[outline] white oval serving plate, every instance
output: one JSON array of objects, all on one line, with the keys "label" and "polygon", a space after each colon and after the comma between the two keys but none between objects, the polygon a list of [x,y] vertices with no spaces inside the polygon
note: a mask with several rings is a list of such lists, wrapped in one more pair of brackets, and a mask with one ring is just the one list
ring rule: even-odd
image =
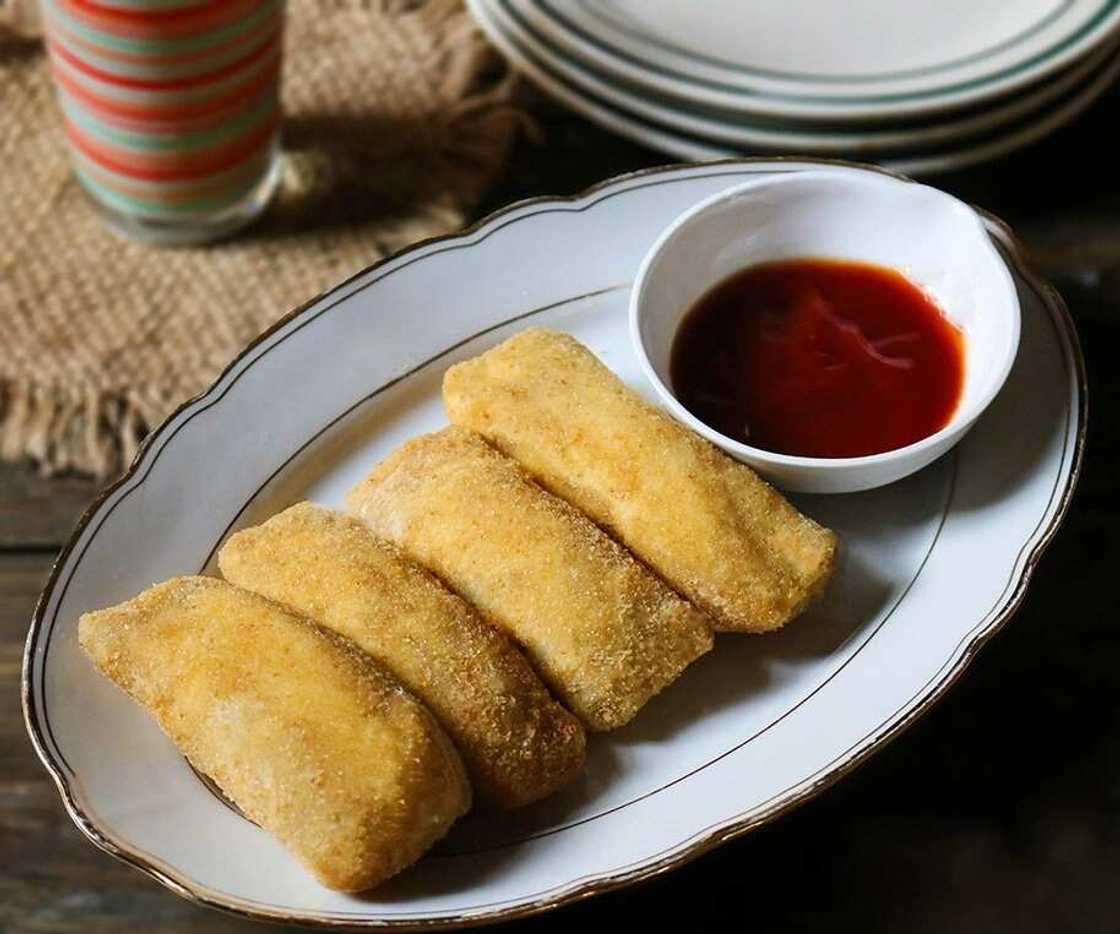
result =
[{"label": "white oval serving plate", "polygon": [[[901,482],[870,493],[796,500],[808,512],[837,529],[846,545],[836,579],[825,601],[779,634],[726,638],[624,730],[592,738],[585,777],[557,797],[509,816],[470,815],[434,852],[389,885],[360,898],[323,889],[271,838],[213,797],[147,715],[95,672],[76,646],[78,614],[126,598],[162,577],[205,569],[222,537],[302,496],[337,505],[345,489],[402,439],[443,424],[438,385],[446,367],[531,324],[568,329],[625,378],[647,394],[627,333],[627,292],[640,260],[666,225],[692,205],[725,189],[767,175],[821,168],[823,163],[751,160],[653,170],[609,182],[571,199],[516,204],[457,236],[422,243],[359,274],[288,316],[250,345],[210,388],[152,432],[126,475],[98,497],[58,559],[31,623],[24,664],[23,699],[29,733],[77,825],[93,842],[188,898],[253,917],[324,926],[445,927],[526,915],[658,874],[782,813],[840,778],[924,711],[955,681],[980,646],[1016,610],[1040,554],[1064,515],[1076,479],[1085,433],[1085,372],[1072,325],[1058,296],[1029,272],[1008,230],[989,219],[989,233],[1014,270],[1022,307],[1021,353],[1005,389],[954,453]],[[833,164],[834,172],[871,171]]]}]

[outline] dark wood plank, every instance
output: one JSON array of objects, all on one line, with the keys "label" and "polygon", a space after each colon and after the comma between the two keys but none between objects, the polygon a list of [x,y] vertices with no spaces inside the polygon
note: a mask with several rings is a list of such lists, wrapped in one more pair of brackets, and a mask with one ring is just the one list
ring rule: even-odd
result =
[{"label": "dark wood plank", "polygon": [[[39,779],[45,775],[36,758],[28,756],[30,745],[24,732],[19,694],[23,645],[30,616],[53,559],[52,555],[0,555],[0,699],[0,781],[6,789],[10,781],[25,782]],[[0,803],[0,821],[8,814],[8,809]]]},{"label": "dark wood plank", "polygon": [[51,478],[45,477],[28,464],[0,463],[0,549],[56,548],[66,541],[78,517],[93,498],[101,485],[90,478],[71,475]]}]

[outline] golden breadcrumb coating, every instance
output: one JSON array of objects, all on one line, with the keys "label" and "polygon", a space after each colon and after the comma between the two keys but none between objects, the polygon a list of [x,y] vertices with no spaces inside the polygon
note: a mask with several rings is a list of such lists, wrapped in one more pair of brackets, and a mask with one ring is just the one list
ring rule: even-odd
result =
[{"label": "golden breadcrumb coating", "polygon": [[822,592],[834,566],[837,536],[803,515],[745,465],[729,457],[626,386],[584,346],[567,334],[530,328],[480,356],[448,369],[443,382],[444,402],[451,422],[478,432],[521,465],[546,488],[576,506],[618,538],[668,582],[714,618],[717,629],[757,632],[780,628]]},{"label": "golden breadcrumb coating", "polygon": [[348,494],[348,508],[433,571],[523,646],[544,681],[591,730],[608,730],[629,721],[650,697],[672,682],[691,661],[711,648],[713,637],[705,619],[573,507],[536,486],[519,467],[472,432],[452,427],[406,442]]},{"label": "golden breadcrumb coating", "polygon": [[413,862],[470,807],[470,790],[459,755],[431,715],[389,674],[354,645],[265,599],[213,578],[177,577],[117,606],[81,616],[79,642],[102,672],[152,713],[162,728],[197,769],[210,777],[249,818],[277,836],[328,888],[353,891],[371,888]]},{"label": "golden breadcrumb coating", "polygon": [[504,635],[483,620],[476,611],[388,542],[378,539],[362,520],[309,503],[300,503],[258,526],[234,534],[218,553],[221,571],[230,582],[273,599],[350,639],[387,668],[429,708],[459,748],[477,792],[500,807],[517,807],[544,797],[575,777],[583,764],[585,739],[581,723],[551,697],[522,654]]}]

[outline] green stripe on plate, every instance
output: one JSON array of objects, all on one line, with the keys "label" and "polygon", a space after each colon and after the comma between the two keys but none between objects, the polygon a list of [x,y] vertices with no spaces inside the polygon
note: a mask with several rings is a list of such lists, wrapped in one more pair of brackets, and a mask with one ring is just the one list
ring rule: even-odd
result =
[{"label": "green stripe on plate", "polygon": [[[950,68],[981,61],[997,53],[1011,48],[1046,28],[1074,5],[1075,0],[1067,0],[1021,32],[984,50],[941,63],[920,68],[878,73],[874,75],[841,76],[756,67],[703,54],[654,36],[641,33],[600,7],[582,0],[577,4],[583,8],[587,15],[635,40],[698,62],[751,76],[814,81],[821,83],[855,83],[886,80],[893,78],[919,77],[935,74]],[[570,27],[580,28],[571,22],[561,13],[554,11],[554,18],[568,23]],[[540,5],[549,10],[552,6],[546,2]],[[610,44],[611,49],[623,52],[620,48]]]},{"label": "green stripe on plate", "polygon": [[[1052,57],[1059,55],[1094,29],[1117,10],[1120,0],[1109,0],[1106,6],[1078,31],[1055,45],[1018,65],[984,77],[927,90],[873,96],[832,97],[825,95],[804,95],[773,93],[749,92],[737,86],[681,74],[652,61],[641,59],[605,44],[592,34],[573,24],[563,21],[564,28],[570,29],[598,48],[606,55],[624,59],[639,67],[673,80],[704,87],[745,98],[753,95],[771,100],[798,103],[823,104],[836,106],[917,101],[945,94],[976,89],[995,81],[1013,77]],[[496,0],[508,16],[513,18],[521,29],[541,41],[537,34],[524,20],[520,13],[501,0]],[[608,80],[618,80],[612,74]]]}]

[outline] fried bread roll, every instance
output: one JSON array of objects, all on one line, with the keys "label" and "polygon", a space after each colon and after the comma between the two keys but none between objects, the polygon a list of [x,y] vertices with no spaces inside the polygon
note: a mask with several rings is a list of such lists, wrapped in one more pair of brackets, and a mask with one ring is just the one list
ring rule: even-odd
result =
[{"label": "fried bread roll", "polygon": [[834,567],[836,535],[804,516],[745,465],[732,459],[631,390],[578,341],[565,333],[530,328],[481,355],[450,368],[444,377],[443,398],[451,422],[478,432],[519,463],[548,490],[570,502],[618,538],[670,584],[715,619],[717,629],[756,632],[778,629],[821,593]]},{"label": "fried bread roll", "polygon": [[348,494],[348,508],[433,571],[520,643],[546,683],[591,730],[606,730],[625,724],[653,695],[673,681],[690,662],[711,648],[712,636],[706,619],[574,508],[535,485],[518,466],[472,432],[452,427],[405,443]]},{"label": "fried bread roll", "polygon": [[143,705],[196,768],[210,777],[247,816],[280,839],[328,888],[353,891],[369,889],[416,860],[470,805],[470,790],[460,758],[449,739],[424,707],[373,660],[345,640],[259,596],[212,578],[182,577],[165,582],[120,605],[81,616],[79,642],[103,674]]},{"label": "fried bread roll", "polygon": [[220,549],[219,564],[226,580],[279,602],[350,639],[387,668],[430,709],[459,748],[477,793],[502,807],[517,807],[546,796],[577,775],[584,759],[584,733],[580,723],[551,697],[522,654],[509,640],[425,570],[404,557],[396,547],[376,537],[366,524],[357,518],[308,503],[296,504],[259,526],[238,532]]}]

